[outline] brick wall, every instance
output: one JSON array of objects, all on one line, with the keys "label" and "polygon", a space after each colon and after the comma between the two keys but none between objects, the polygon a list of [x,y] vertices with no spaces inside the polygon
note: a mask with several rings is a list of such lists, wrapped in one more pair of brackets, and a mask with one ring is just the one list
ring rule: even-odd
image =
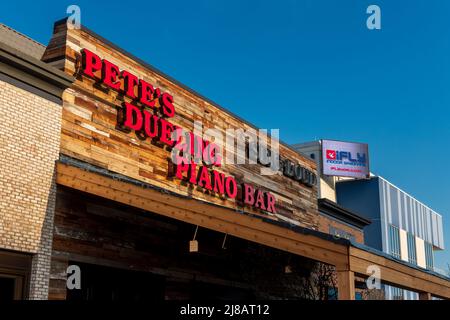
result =
[{"label": "brick wall", "polygon": [[8,83],[0,81],[0,161],[1,165],[0,176],[0,249],[7,249],[25,252],[34,253],[31,273],[30,294],[30,299],[46,299],[48,295],[48,281],[50,264],[55,196],[54,167],[59,154],[61,119],[61,106]]}]

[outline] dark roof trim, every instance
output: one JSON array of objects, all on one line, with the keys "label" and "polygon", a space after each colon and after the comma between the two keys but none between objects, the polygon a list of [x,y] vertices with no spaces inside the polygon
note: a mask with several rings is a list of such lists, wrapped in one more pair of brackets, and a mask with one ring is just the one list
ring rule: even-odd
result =
[{"label": "dark roof trim", "polygon": [[[163,72],[157,68],[123,49],[109,40],[106,39],[83,25],[81,25],[80,28],[87,33],[96,38],[100,40],[113,49],[119,52],[135,61],[140,64],[144,67],[154,72],[178,86],[203,100],[240,121],[257,130],[261,129],[252,123],[242,118],[234,113],[208,98],[191,88],[168,75]],[[316,165],[315,161],[301,154],[290,145],[286,143],[279,139],[279,144],[294,152],[304,158],[305,161],[308,161]],[[60,20],[55,22],[54,25],[57,26],[66,22],[68,18],[64,18]],[[266,134],[270,137],[270,133]]]},{"label": "dark roof trim", "polygon": [[5,44],[0,42],[0,73],[17,80],[25,84],[33,87],[61,100],[62,91],[72,85],[74,78],[59,70],[37,59],[27,55]]},{"label": "dark roof trim", "polygon": [[345,208],[330,200],[325,198],[320,198],[322,199],[318,199],[319,211],[320,211],[331,216],[361,229],[370,224],[371,221]]}]

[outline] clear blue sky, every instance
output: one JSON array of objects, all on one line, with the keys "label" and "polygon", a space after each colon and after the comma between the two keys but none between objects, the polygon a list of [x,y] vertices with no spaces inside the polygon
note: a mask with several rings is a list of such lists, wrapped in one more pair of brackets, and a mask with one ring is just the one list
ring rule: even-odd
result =
[{"label": "clear blue sky", "polygon": [[[282,140],[292,144],[322,138],[367,142],[370,146],[372,172],[383,176],[443,215],[445,223],[446,245],[450,250],[450,171],[446,163],[450,158],[450,13],[450,1],[442,0],[383,1],[379,0],[312,0],[260,1],[231,0],[99,1],[22,1],[2,2],[0,21],[47,45],[51,35],[53,22],[66,16],[65,12],[68,4],[78,4],[82,11],[82,24],[258,126],[264,128],[279,128]],[[369,31],[366,27],[366,7],[371,4],[380,5],[382,12],[382,31]],[[443,268],[450,259],[449,251],[437,255],[437,265]]]}]

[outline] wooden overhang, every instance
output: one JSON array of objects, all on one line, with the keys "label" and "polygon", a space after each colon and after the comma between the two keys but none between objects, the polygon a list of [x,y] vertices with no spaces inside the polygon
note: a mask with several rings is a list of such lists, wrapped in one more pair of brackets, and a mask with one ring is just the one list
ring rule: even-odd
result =
[{"label": "wooden overhang", "polygon": [[423,270],[374,250],[344,239],[337,239],[331,236],[320,232],[286,224],[265,220],[258,216],[236,211],[187,197],[180,196],[113,172],[70,158],[62,156],[56,167],[56,182],[61,185],[149,211],[189,223],[238,237],[336,266],[338,278],[339,299],[354,299],[355,294],[354,281],[355,274],[364,277],[369,277],[368,268],[375,265],[380,268],[381,282],[414,291],[419,292],[421,298],[429,298],[433,296],[450,299],[450,279],[444,277],[434,273]]}]

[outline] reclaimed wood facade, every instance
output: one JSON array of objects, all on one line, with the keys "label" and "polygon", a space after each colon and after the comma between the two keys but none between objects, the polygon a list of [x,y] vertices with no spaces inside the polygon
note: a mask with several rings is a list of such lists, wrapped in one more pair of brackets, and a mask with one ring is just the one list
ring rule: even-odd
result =
[{"label": "reclaimed wood facade", "polygon": [[[74,85],[63,94],[63,102],[61,144],[61,153],[111,171],[179,194],[236,210],[268,216],[266,212],[261,212],[248,207],[242,207],[235,201],[209,193],[201,187],[194,187],[174,178],[168,177],[168,160],[171,152],[165,148],[151,143],[149,139],[142,141],[133,133],[126,133],[117,129],[117,112],[127,98],[113,90],[100,86],[93,80],[80,74],[80,50],[85,48],[114,63],[122,70],[127,70],[173,96],[176,113],[174,118],[169,118],[172,123],[192,132],[194,120],[202,120],[204,128],[213,128],[221,130],[224,134],[227,128],[249,130],[250,125],[220,108],[129,55],[124,53],[86,29],[67,29],[66,23],[55,24],[54,35],[44,55],[43,60],[53,64],[76,78]],[[257,187],[270,192],[276,197],[277,215],[270,215],[271,219],[288,221],[293,224],[315,229],[318,225],[317,194],[316,187],[309,187],[280,174],[265,176],[260,175],[261,165],[226,165],[219,168],[223,173],[234,176],[239,183],[250,183]],[[280,145],[280,156],[299,164],[316,173],[315,163],[292,150],[284,145]]]},{"label": "reclaimed wood facade", "polygon": [[[83,292],[89,291],[90,286],[96,286],[96,279],[89,279],[89,266],[97,266],[103,269],[95,275],[98,279],[111,267],[120,272],[129,271],[125,276],[126,281],[134,281],[131,275],[141,272],[154,275],[146,290],[150,293],[162,292],[165,299],[178,299],[195,298],[199,294],[211,298],[213,294],[221,294],[221,288],[230,288],[235,298],[242,294],[249,298],[266,293],[261,291],[261,286],[273,295],[283,297],[295,297],[295,293],[286,289],[285,282],[292,282],[292,276],[283,272],[286,262],[302,268],[303,273],[307,274],[313,265],[313,261],[262,245],[230,236],[204,228],[199,228],[196,238],[199,242],[199,252],[194,254],[188,252],[188,244],[195,231],[195,226],[96,196],[64,187],[59,187],[55,216],[55,226],[49,298],[53,300],[68,299],[77,299],[80,292],[66,289],[67,276],[66,269],[71,264],[82,265],[82,281]],[[142,274],[136,282],[132,283],[133,289],[128,291],[128,299],[133,299],[132,295],[144,290],[146,274]],[[207,286],[203,292],[196,292],[195,287],[203,285]]]}]

